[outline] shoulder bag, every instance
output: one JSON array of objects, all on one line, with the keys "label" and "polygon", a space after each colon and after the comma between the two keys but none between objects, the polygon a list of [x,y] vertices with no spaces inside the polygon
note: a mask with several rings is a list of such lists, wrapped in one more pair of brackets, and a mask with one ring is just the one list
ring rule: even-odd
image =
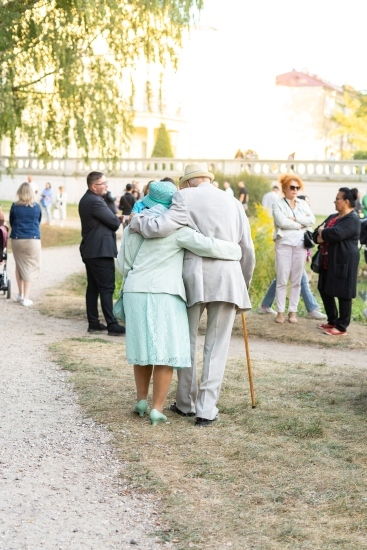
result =
[{"label": "shoulder bag", "polygon": [[319,274],[321,272],[322,266],[322,256],[320,247],[319,246],[317,250],[315,253],[312,257],[311,262],[311,270],[315,273]]},{"label": "shoulder bag", "polygon": [[315,245],[314,241],[313,240],[313,234],[310,230],[306,230],[304,233],[304,247],[307,249],[313,248]]}]

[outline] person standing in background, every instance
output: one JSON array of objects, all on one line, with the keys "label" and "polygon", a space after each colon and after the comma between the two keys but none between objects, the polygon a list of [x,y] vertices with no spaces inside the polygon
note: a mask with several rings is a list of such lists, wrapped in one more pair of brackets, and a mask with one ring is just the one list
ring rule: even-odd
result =
[{"label": "person standing in background", "polygon": [[281,197],[280,195],[280,191],[279,186],[275,185],[271,188],[273,189],[264,195],[262,199],[262,205],[263,207],[268,209],[268,210],[271,216],[272,214],[272,208],[274,203],[278,201]]},{"label": "person standing in background", "polygon": [[44,210],[46,218],[46,224],[52,224],[51,212],[52,204],[52,194],[51,183],[47,182],[44,190],[42,191],[41,196],[41,204]]},{"label": "person standing in background", "polygon": [[239,194],[238,198],[241,203],[242,204],[245,211],[248,209],[249,197],[248,191],[247,190],[243,181],[239,181],[238,184],[239,190]]},{"label": "person standing in background", "polygon": [[[320,244],[320,248],[322,259],[322,265],[319,274],[318,287],[327,315],[327,323],[318,325],[318,328],[328,335],[333,336],[343,336],[347,334],[347,329],[351,321],[352,299],[356,297],[357,291],[357,278],[360,255],[358,244],[361,228],[361,223],[355,210],[355,205],[359,190],[342,187],[338,192],[334,202],[337,213],[331,215],[319,226],[315,230],[313,234],[314,241]],[[339,311],[334,299],[338,297]]]},{"label": "person standing in background", "polygon": [[67,195],[64,190],[64,186],[60,186],[59,185],[58,192],[56,199],[56,207],[57,207],[59,211],[60,223],[60,227],[64,227],[64,221],[66,220],[67,216]]},{"label": "person standing in background", "polygon": [[18,200],[12,204],[9,215],[9,220],[11,227],[12,250],[15,262],[16,270],[16,277],[18,285],[18,295],[17,300],[24,306],[30,306],[34,303],[29,298],[31,283],[39,275],[41,256],[40,225],[42,215],[40,206],[35,200],[32,188],[30,184],[26,182],[21,185],[17,192]]},{"label": "person standing in background", "polygon": [[[111,212],[103,198],[107,191],[107,180],[102,172],[91,172],[87,177],[87,183],[88,189],[79,202],[79,213],[81,221],[82,237],[80,248],[81,256],[86,268],[87,277],[86,304],[88,323],[88,333],[99,333],[108,329],[109,336],[120,336],[125,333],[125,328],[119,325],[113,313],[113,294],[115,287],[115,264],[114,260],[117,256],[116,233],[123,219],[122,215],[118,217]],[[98,302],[99,295],[103,314],[108,325],[106,326],[99,321]]]},{"label": "person standing in background", "polygon": [[296,314],[300,295],[300,283],[305,266],[307,253],[304,244],[304,230],[313,226],[315,219],[306,201],[298,199],[298,191],[303,188],[303,183],[300,177],[294,174],[285,174],[280,177],[280,183],[285,197],[273,204],[274,234],[276,261],[276,292],[277,314],[275,321],[280,324],[284,323],[284,316],[286,305],[287,282],[290,282],[290,290],[288,314],[288,322],[293,323],[297,322]]},{"label": "person standing in background", "polygon": [[27,179],[29,184],[31,185],[34,196],[35,201],[38,202],[39,200],[39,189],[37,184],[33,182],[33,177],[32,175],[28,175]]},{"label": "person standing in background", "polygon": [[133,194],[133,184],[127,183],[125,190],[125,194],[121,196],[119,204],[119,210],[121,210],[124,217],[123,227],[127,226],[129,222],[129,217],[136,202],[136,198]]},{"label": "person standing in background", "polygon": [[231,189],[231,184],[227,181],[226,180],[223,184],[223,185],[225,192],[234,197],[234,192],[232,188]]}]

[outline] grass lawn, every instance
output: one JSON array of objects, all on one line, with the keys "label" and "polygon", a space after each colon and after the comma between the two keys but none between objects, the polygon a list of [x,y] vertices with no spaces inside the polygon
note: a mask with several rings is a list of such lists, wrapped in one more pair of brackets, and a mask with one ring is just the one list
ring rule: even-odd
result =
[{"label": "grass lawn", "polygon": [[80,244],[81,238],[81,234],[80,229],[78,229],[67,227],[53,226],[41,224],[41,239],[42,247],[65,246],[77,244]]},{"label": "grass lawn", "polygon": [[[174,542],[177,549],[254,549],[275,550],[302,548],[319,549],[334,548],[367,549],[367,458],[365,444],[367,396],[365,371],[354,368],[343,369],[328,366],[326,361],[317,365],[298,362],[297,358],[291,363],[253,361],[258,404],[254,411],[250,406],[248,386],[243,360],[229,358],[220,400],[220,421],[207,430],[193,427],[193,419],[181,417],[166,411],[170,424],[152,428],[146,415],[142,420],[132,413],[135,397],[132,367],[125,363],[124,341],[90,337],[69,339],[53,345],[52,351],[60,366],[71,373],[70,380],[79,394],[81,404],[96,421],[107,425],[114,435],[117,450],[125,466],[122,473],[128,484],[127,490],[152,493],[160,499],[159,521],[163,527],[160,533],[163,540]],[[173,383],[167,403],[174,399],[175,387]]]},{"label": "grass lawn", "polygon": [[[71,245],[80,244],[81,238],[80,230],[68,227],[61,228],[58,226],[53,226],[41,224],[40,228],[41,234],[41,240],[42,248],[60,246],[67,246]],[[8,238],[8,248],[11,252],[11,244],[12,240]]]},{"label": "grass lawn", "polygon": [[[67,218],[70,219],[74,219],[79,220],[78,209],[78,204],[68,204],[67,207]],[[8,201],[0,200],[0,205],[3,211],[7,218],[11,206],[13,201]]]}]

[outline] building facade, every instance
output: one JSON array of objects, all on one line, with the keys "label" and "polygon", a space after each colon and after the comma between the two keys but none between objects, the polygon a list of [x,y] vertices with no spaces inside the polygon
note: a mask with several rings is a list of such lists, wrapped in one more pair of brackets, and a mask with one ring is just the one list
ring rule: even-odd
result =
[{"label": "building facade", "polygon": [[296,153],[296,158],[319,160],[333,158],[337,159],[341,157],[342,151],[346,149],[347,144],[343,142],[343,137],[335,135],[336,123],[333,119],[333,114],[336,109],[343,109],[343,88],[322,80],[316,76],[293,70],[290,72],[276,76],[277,100],[280,118],[283,124],[279,128],[279,132],[286,143],[287,151]]}]

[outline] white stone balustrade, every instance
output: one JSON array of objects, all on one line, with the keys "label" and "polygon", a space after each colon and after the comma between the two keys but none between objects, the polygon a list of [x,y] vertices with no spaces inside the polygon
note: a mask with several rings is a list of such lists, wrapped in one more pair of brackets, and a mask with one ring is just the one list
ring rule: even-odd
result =
[{"label": "white stone balustrade", "polygon": [[[305,180],[316,181],[367,181],[367,160],[349,161],[328,161],[296,160],[292,161],[278,160],[214,159],[197,159],[193,160],[183,159],[122,159],[114,161],[102,161],[94,159],[87,163],[79,159],[54,159],[48,162],[30,157],[16,157],[12,163],[13,174],[24,175],[31,173],[41,175],[84,177],[87,173],[93,170],[102,171],[107,175],[114,177],[131,178],[149,178],[169,176],[177,178],[182,175],[185,164],[193,162],[206,162],[213,173],[222,173],[229,176],[245,173],[267,176],[271,179],[276,179],[279,174],[290,172],[291,168]],[[0,157],[0,173],[6,173],[10,166],[10,158]]]}]

